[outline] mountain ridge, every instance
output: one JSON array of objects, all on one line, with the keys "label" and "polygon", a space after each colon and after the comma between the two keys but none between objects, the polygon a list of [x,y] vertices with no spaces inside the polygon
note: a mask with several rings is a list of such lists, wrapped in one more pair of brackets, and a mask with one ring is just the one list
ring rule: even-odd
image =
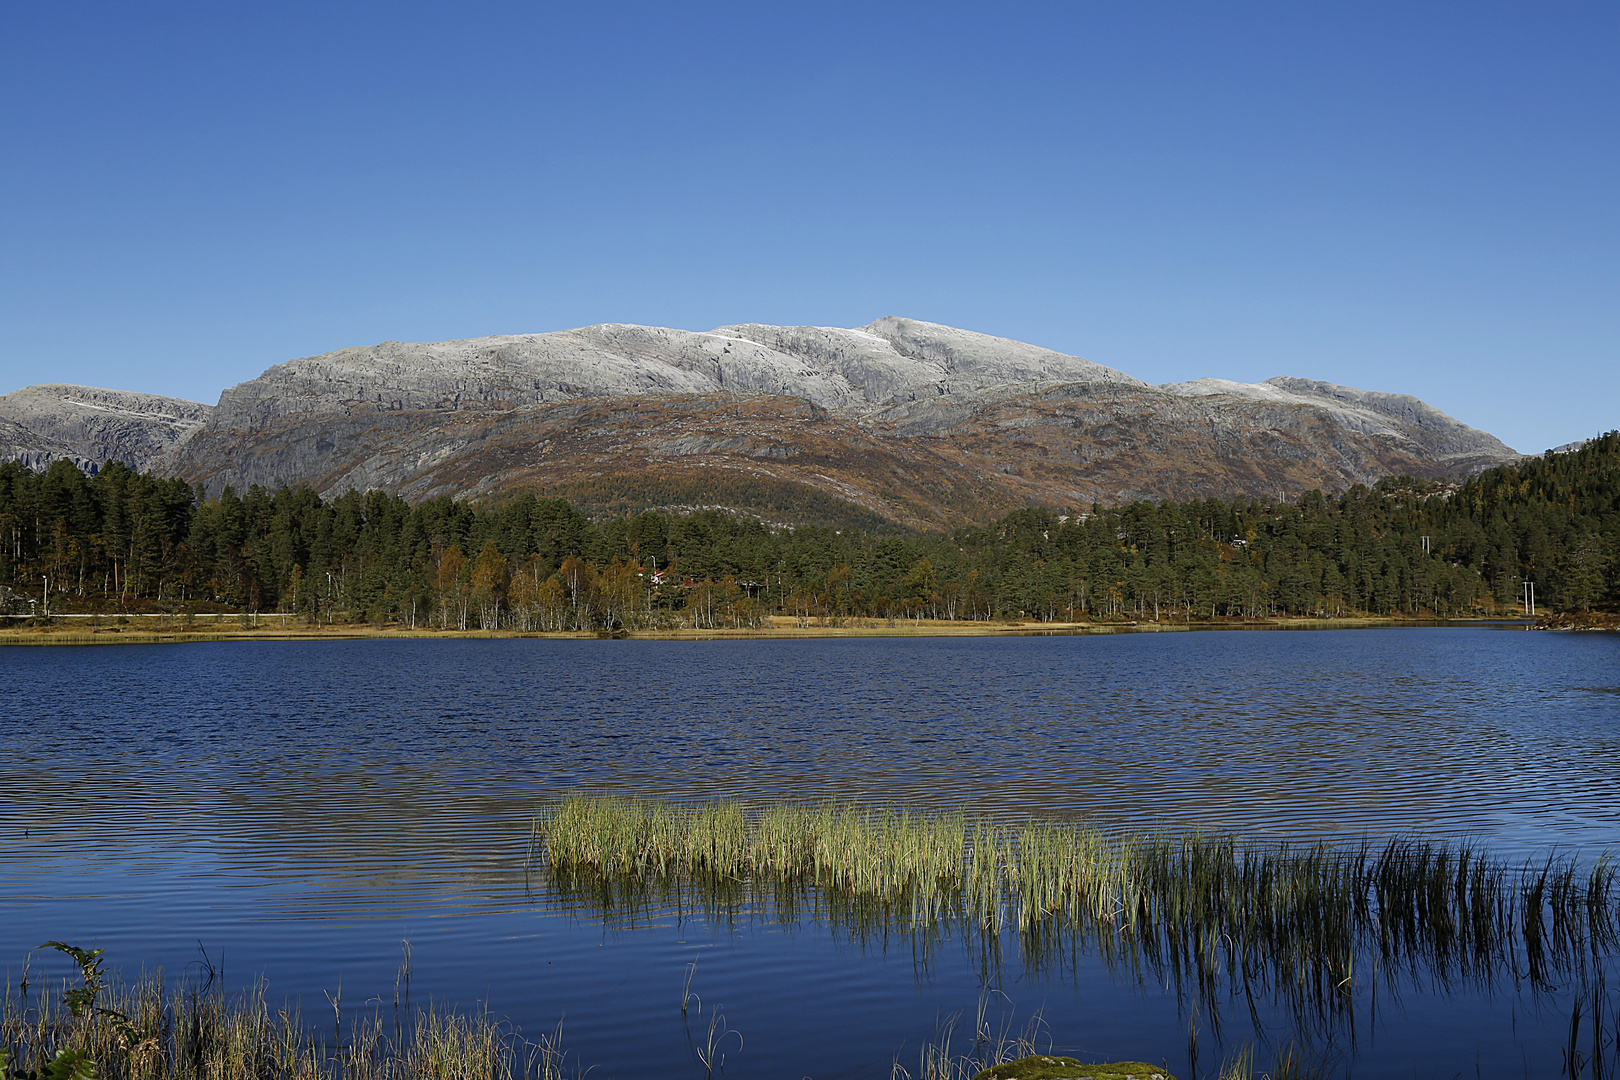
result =
[{"label": "mountain ridge", "polygon": [[487,496],[521,488],[594,494],[604,509],[656,499],[661,477],[682,502],[710,503],[704,487],[758,488],[760,505],[820,493],[913,528],[940,526],[1041,502],[1058,505],[1337,489],[1392,473],[1457,477],[1522,457],[1487,433],[1470,428],[1416,398],[1284,376],[1253,385],[1213,379],[1156,386],[1091,361],[1009,339],[891,316],[854,329],[737,324],[700,332],[622,324],[427,343],[386,342],[287,361],[223,391],[216,407],[147,395],[57,386],[33,387],[0,397],[0,420],[38,436],[38,449],[21,447],[12,428],[0,429],[0,456],[111,455],[206,487],[308,483],[328,495],[353,487],[391,491],[411,498]]}]

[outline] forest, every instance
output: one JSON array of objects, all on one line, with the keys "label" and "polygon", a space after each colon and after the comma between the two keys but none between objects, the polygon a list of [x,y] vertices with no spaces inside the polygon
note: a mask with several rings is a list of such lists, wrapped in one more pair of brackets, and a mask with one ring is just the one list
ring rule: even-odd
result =
[{"label": "forest", "polygon": [[1615,610],[1620,603],[1620,432],[1610,432],[1571,452],[1532,458],[1454,484],[1394,477],[1336,494],[1310,492],[1291,502],[1214,500],[1020,510],[992,523],[927,534],[770,525],[716,511],[592,520],[564,501],[527,494],[479,504],[439,497],[414,506],[379,491],[324,500],[310,489],[226,491],[210,500],[183,482],[109,464],[92,476],[61,460],[39,474],[12,462],[0,466],[0,616],[37,619],[72,613],[282,613],[315,624],[346,622],[421,628],[553,631],[750,627],[775,614],[818,626],[850,619],[1201,621],[1267,617],[1407,616],[1444,618],[1521,613],[1528,581],[1542,610]]}]

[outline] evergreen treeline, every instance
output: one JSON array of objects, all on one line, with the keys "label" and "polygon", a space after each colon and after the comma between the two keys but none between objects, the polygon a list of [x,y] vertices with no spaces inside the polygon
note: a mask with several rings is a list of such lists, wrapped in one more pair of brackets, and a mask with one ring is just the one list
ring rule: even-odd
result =
[{"label": "evergreen treeline", "polygon": [[253,490],[204,500],[183,481],[144,475],[112,463],[90,478],[65,461],[37,474],[15,464],[0,465],[0,582],[11,613],[81,611],[286,610],[313,620],[538,630],[757,625],[763,616],[978,619],[1003,617],[1196,620],[1224,616],[1394,614],[1449,616],[1518,611],[1524,581],[1533,581],[1543,607],[1573,609],[1613,606],[1620,597],[1620,431],[1572,451],[1482,473],[1459,487],[1395,477],[1333,497],[1312,491],[1293,504],[1211,500],[1076,511],[1020,510],[991,525],[916,537],[818,528],[772,529],[755,520],[711,512],[592,521],[564,502],[523,495],[498,505],[476,506],[442,497],[414,506],[382,493],[348,494],[327,503],[309,489]]}]

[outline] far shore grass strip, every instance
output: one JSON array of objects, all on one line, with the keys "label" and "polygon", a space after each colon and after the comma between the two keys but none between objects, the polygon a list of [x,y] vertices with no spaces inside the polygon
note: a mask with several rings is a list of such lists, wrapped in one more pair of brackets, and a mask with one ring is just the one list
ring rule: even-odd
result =
[{"label": "far shore grass strip", "polygon": [[[256,626],[250,617],[235,614],[200,617],[188,625],[183,616],[130,615],[124,624],[109,615],[101,625],[52,616],[60,625],[37,625],[37,620],[1,620],[0,646],[153,644],[232,641],[346,641],[358,639],[539,639],[722,640],[919,637],[982,637],[1143,633],[1181,633],[1215,629],[1248,628],[1335,629],[1406,625],[1460,625],[1505,621],[1497,618],[1459,618],[1438,620],[1428,616],[1302,617],[1222,617],[1216,620],[1168,621],[1104,619],[1073,622],[1032,619],[966,620],[831,618],[804,623],[787,616],[772,616],[753,627],[583,631],[463,630],[363,622],[337,622],[312,626],[302,621],[286,623],[280,615],[262,615]],[[1545,619],[1539,628],[1568,628],[1565,624]]]}]

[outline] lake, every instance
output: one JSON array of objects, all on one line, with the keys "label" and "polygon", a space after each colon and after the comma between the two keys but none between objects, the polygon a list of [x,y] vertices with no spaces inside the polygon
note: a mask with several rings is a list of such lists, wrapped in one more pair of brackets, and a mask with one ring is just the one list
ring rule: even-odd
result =
[{"label": "lake", "polygon": [[[1038,1013],[1055,1050],[1093,1058],[1162,1061],[1187,1080],[1189,1007],[1162,979],[1125,972],[1082,949],[1034,963],[1013,942],[996,952],[970,933],[948,928],[924,941],[898,927],[859,927],[762,908],[601,910],[563,895],[524,864],[533,812],[571,789],[687,799],[859,798],[1015,818],[1086,820],[1106,828],[1227,829],[1262,837],[1464,836],[1509,859],[1620,848],[1620,635],[1529,633],[1512,625],[983,638],[674,642],[570,640],[385,640],[0,649],[4,795],[0,802],[0,964],[14,984],[29,951],[47,938],[101,946],[126,975],[157,966],[174,978],[213,964],[233,987],[265,978],[270,997],[329,1014],[328,992],[355,1011],[389,1000],[409,941],[412,999],[503,1016],[532,1036],[563,1022],[563,1041],[595,1078],[703,1074],[687,1040],[717,1011],[735,1032],[724,1070],[728,1077],[887,1077],[956,1013],[970,1026],[982,996],[994,1018],[1020,1028]],[[1340,1075],[1559,1076],[1573,986],[1532,991],[1509,976],[1489,985],[1407,985],[1369,996],[1355,1021],[1307,1033]],[[1238,1004],[1215,1032],[1204,1021],[1197,1070],[1211,1075],[1224,1045],[1296,1037],[1287,1014]],[[687,975],[706,1012],[684,1022],[679,1007]],[[56,958],[37,954],[34,968],[67,974]]]}]

